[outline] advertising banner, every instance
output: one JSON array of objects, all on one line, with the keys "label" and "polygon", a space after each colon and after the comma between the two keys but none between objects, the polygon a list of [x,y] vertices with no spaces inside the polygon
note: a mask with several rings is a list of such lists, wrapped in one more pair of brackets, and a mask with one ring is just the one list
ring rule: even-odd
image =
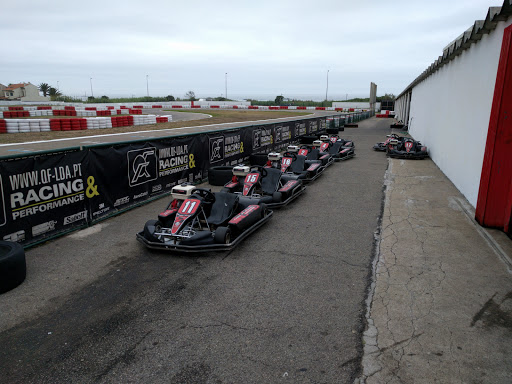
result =
[{"label": "advertising banner", "polygon": [[4,161],[0,161],[0,232],[2,240],[24,242],[30,242],[34,239],[69,230],[86,223],[88,214],[87,201],[94,191],[94,185],[93,180],[87,179],[82,165],[86,152],[78,151],[17,159]]}]

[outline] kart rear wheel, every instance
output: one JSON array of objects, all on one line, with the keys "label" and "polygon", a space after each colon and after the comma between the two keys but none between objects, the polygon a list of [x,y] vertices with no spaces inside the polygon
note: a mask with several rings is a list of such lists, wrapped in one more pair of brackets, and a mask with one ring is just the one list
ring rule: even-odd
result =
[{"label": "kart rear wheel", "polygon": [[281,202],[282,198],[282,193],[280,192],[274,192],[272,196],[272,201],[273,203],[277,203]]},{"label": "kart rear wheel", "polygon": [[154,242],[162,242],[156,235],[155,237],[155,232],[159,232],[161,230],[162,226],[159,220],[150,220],[145,223],[143,234],[146,239],[146,240]]},{"label": "kart rear wheel", "polygon": [[229,244],[231,241],[231,232],[230,228],[226,227],[218,227],[215,232],[214,239],[215,243],[224,244]]}]

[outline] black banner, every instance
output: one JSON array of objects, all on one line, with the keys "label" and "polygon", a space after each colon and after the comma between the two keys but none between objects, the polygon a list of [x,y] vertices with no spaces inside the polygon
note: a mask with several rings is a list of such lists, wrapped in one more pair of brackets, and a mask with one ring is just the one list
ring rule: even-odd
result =
[{"label": "black banner", "polygon": [[87,199],[92,193],[93,187],[90,179],[86,179],[83,164],[86,152],[79,151],[24,158],[0,162],[0,231],[2,240],[29,243],[36,239],[67,231],[73,228],[86,224],[88,216]]}]

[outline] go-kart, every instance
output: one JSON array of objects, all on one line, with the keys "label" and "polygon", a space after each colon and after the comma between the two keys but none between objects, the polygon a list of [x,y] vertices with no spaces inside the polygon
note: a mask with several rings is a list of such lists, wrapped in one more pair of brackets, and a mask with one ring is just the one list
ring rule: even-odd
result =
[{"label": "go-kart", "polygon": [[269,220],[274,213],[264,205],[256,203],[248,199],[243,201],[239,195],[230,193],[214,193],[207,189],[199,188],[189,184],[174,186],[171,192],[173,199],[164,211],[158,215],[158,220],[149,220],[145,225],[143,231],[137,233],[137,239],[147,247],[153,249],[181,252],[192,252],[223,251],[232,249],[253,232]]},{"label": "go-kart", "polygon": [[386,136],[387,138],[384,142],[380,142],[376,143],[373,147],[374,150],[379,151],[386,151],[387,149],[388,143],[393,139],[397,139],[397,140],[401,138],[399,135],[395,134],[391,134]]},{"label": "go-kart", "polygon": [[429,156],[427,151],[427,147],[422,145],[420,142],[407,137],[401,137],[398,139],[393,139],[389,140],[387,147],[387,156],[394,158],[409,159],[423,159]]},{"label": "go-kart", "polygon": [[300,180],[305,184],[315,180],[321,176],[327,165],[323,165],[321,160],[307,160],[306,156],[298,154],[299,147],[294,145],[289,145],[285,153],[283,153],[280,164],[280,168],[281,172],[285,173],[287,177],[294,177]]},{"label": "go-kart", "polygon": [[320,140],[316,140],[310,145],[301,145],[298,151],[298,155],[306,156],[306,160],[320,160],[323,166],[328,166],[330,165],[335,161],[332,155],[328,153],[328,151],[330,144],[329,142],[324,142]]},{"label": "go-kart", "polygon": [[342,161],[347,160],[355,156],[355,145],[353,141],[349,140],[345,140],[341,138],[337,135],[333,135],[329,136],[322,136],[321,139],[323,142],[323,148],[327,148],[327,152],[334,158],[334,161]]},{"label": "go-kart", "polygon": [[257,166],[235,166],[233,169],[233,177],[231,182],[226,183],[221,192],[235,193],[241,195],[241,199],[250,199],[254,204],[263,203],[270,209],[279,208],[288,204],[302,194],[306,188],[301,181],[293,177],[288,177],[278,169],[270,167]]}]

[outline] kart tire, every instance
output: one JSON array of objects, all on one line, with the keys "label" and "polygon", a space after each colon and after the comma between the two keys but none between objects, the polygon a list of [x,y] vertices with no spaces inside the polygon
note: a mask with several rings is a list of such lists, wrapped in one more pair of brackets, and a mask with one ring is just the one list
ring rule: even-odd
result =
[{"label": "kart tire", "polygon": [[26,261],[23,247],[18,243],[7,241],[0,241],[0,294],[12,290],[23,282],[26,277]]},{"label": "kart tire", "polygon": [[223,186],[230,181],[233,175],[232,170],[233,167],[227,166],[216,166],[208,168],[208,181],[210,185],[217,186]]},{"label": "kart tire", "polygon": [[144,238],[149,241],[154,242],[162,242],[161,240],[157,238],[154,234],[157,230],[157,229],[161,228],[161,223],[157,220],[150,220],[145,223],[143,234],[144,232]]},{"label": "kart tire", "polygon": [[268,159],[268,155],[266,154],[251,154],[249,160],[251,165],[258,165],[263,166],[267,163]]},{"label": "kart tire", "polygon": [[272,195],[272,203],[280,203],[282,199],[282,193],[280,192],[274,192]]},{"label": "kart tire", "polygon": [[215,231],[214,238],[214,242],[220,244],[229,244],[231,241],[231,232],[230,228],[220,226],[222,227],[218,227]]},{"label": "kart tire", "polygon": [[261,205],[260,203],[261,213],[261,218],[264,218],[266,216],[267,212],[267,205],[263,203]]}]

